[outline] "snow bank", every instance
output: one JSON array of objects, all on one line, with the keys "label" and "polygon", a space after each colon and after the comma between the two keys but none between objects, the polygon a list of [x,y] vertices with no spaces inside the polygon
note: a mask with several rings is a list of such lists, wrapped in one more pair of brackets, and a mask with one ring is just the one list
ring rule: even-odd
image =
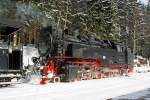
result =
[{"label": "snow bank", "polygon": [[36,46],[30,45],[26,46],[23,46],[23,66],[33,65],[32,58],[33,57],[39,57],[38,49],[36,48],[34,47]]},{"label": "snow bank", "polygon": [[150,66],[142,66],[140,67],[134,67],[134,72],[142,73],[143,72],[150,72]]},{"label": "snow bank", "polygon": [[146,72],[150,72],[150,68],[149,61],[145,58],[141,56],[137,56],[135,60],[134,58],[134,72],[139,72],[137,73]]}]

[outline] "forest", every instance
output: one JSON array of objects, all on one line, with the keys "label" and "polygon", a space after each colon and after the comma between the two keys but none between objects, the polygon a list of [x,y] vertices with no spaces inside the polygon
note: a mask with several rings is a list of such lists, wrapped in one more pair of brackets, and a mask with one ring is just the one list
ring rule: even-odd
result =
[{"label": "forest", "polygon": [[17,21],[23,25],[23,32],[25,36],[25,43],[35,44],[38,40],[40,30],[44,27],[52,26],[54,32],[61,33],[66,29],[68,30],[69,34],[75,35],[78,34],[85,36],[87,35],[91,35],[103,40],[107,39],[115,42],[120,43],[131,48],[134,55],[141,55],[147,58],[150,58],[150,38],[149,40],[150,34],[150,0],[146,5],[139,1],[135,0],[0,0],[0,16],[8,18],[12,20]]}]

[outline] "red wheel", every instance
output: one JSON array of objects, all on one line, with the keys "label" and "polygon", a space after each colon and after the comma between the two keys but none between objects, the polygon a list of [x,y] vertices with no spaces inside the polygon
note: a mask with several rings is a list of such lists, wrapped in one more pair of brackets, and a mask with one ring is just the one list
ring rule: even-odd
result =
[{"label": "red wheel", "polygon": [[54,77],[53,82],[55,83],[59,83],[60,81],[60,77]]}]

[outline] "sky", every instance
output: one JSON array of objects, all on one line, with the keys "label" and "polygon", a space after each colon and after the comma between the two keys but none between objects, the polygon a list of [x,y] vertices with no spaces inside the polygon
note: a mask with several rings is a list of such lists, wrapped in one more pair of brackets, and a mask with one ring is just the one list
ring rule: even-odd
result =
[{"label": "sky", "polygon": [[148,0],[137,0],[140,1],[146,5],[148,2]]}]

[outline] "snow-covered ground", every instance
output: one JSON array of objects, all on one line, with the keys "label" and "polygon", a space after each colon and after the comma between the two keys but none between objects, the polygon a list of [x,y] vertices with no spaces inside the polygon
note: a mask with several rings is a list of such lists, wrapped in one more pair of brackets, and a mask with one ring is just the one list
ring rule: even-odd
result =
[{"label": "snow-covered ground", "polygon": [[[6,88],[0,88],[0,100],[104,100],[112,98],[112,100],[128,100],[126,99],[133,100],[137,99],[142,100],[148,100],[148,99],[150,92],[150,72],[146,72],[148,73],[135,73],[129,76],[130,77],[126,76],[113,78],[99,79],[92,80],[82,81],[67,83],[49,83],[45,85],[31,84],[20,84],[16,85]],[[140,98],[147,98],[145,99],[138,99]]]}]

